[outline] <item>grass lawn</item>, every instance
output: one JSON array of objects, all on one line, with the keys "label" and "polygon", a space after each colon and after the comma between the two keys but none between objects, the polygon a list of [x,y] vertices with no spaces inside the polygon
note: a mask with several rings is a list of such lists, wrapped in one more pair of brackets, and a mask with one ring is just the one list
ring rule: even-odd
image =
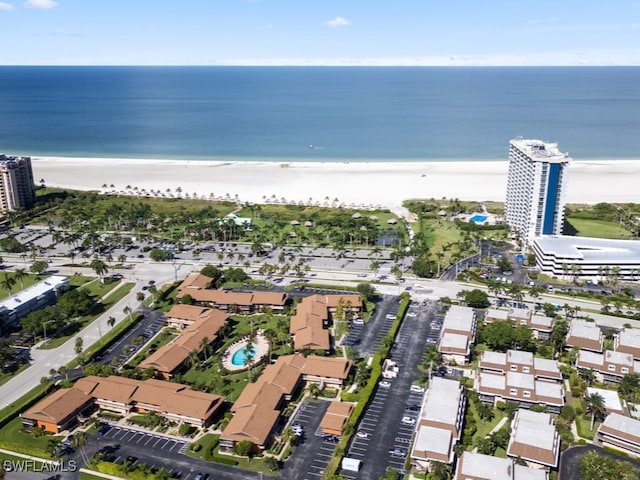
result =
[{"label": "grass lawn", "polygon": [[273,314],[269,315],[263,314],[256,314],[252,315],[231,315],[231,319],[236,323],[233,332],[231,336],[241,337],[250,333],[252,324],[254,331],[260,329],[265,330],[269,329],[275,331],[277,330],[278,321],[283,319],[288,321],[288,317],[285,315],[279,315]]},{"label": "grass lawn", "polygon": [[26,364],[21,365],[18,369],[12,372],[9,372],[0,374],[0,386],[2,385],[16,376],[28,368],[29,368],[30,364],[26,362]]},{"label": "grass lawn", "polygon": [[[249,382],[249,373],[245,371],[238,373],[233,373],[223,376],[219,375],[218,360],[207,363],[205,368],[193,368],[183,374],[182,382],[197,387],[205,386],[209,387],[211,392],[219,395],[223,395],[227,401],[233,402],[237,399],[242,391]],[[264,366],[258,366],[253,369],[252,375],[255,380],[262,372]]]},{"label": "grass lawn", "polygon": [[63,440],[63,436],[44,435],[37,438],[30,434],[22,431],[22,419],[17,416],[0,430],[0,446],[14,450],[21,453],[37,455],[37,456],[50,457],[47,451],[47,447],[51,439]]},{"label": "grass lawn", "polygon": [[92,278],[81,287],[82,288],[87,290],[97,299],[101,299],[105,295],[112,291],[116,287],[120,285],[120,281],[116,280],[106,280],[102,284],[98,278]]},{"label": "grass lawn", "polygon": [[476,445],[477,441],[487,436],[491,431],[501,420],[507,416],[506,413],[501,410],[493,408],[494,416],[493,420],[483,422],[480,418],[473,402],[468,402],[469,408],[475,418],[477,430],[469,447],[468,450],[472,450]]},{"label": "grass lawn", "polygon": [[107,311],[120,300],[129,293],[130,290],[134,287],[135,283],[126,283],[121,285],[116,289],[111,291],[106,299],[105,298],[92,314],[83,316],[79,319],[77,328],[72,331],[69,331],[64,335],[50,339],[44,344],[39,347],[41,349],[52,349],[60,346],[79,331],[102,315],[106,311]]},{"label": "grass lawn", "polygon": [[104,477],[91,474],[84,472],[80,472],[80,480],[104,480]]},{"label": "grass lawn", "polygon": [[195,453],[190,447],[185,451],[186,455],[196,458],[204,459],[211,450],[214,445],[217,445],[218,440],[220,435],[216,434],[206,434],[193,444],[198,444],[202,447]]},{"label": "grass lawn", "polygon": [[[594,219],[588,219],[569,217],[566,222],[577,232],[572,235],[578,236],[595,237],[614,239],[623,239],[632,237],[631,233],[620,226],[618,223]],[[571,233],[571,228],[567,230]]]},{"label": "grass lawn", "polygon": [[[27,274],[25,277],[20,280],[16,279],[15,284],[10,294],[15,294],[24,289],[45,279],[47,276],[39,276],[31,274]],[[9,297],[9,292],[4,288],[0,286],[0,300]],[[3,279],[5,275],[9,278],[15,278],[15,273],[11,271],[5,271],[1,274]],[[25,270],[28,271],[28,267],[25,267]]]},{"label": "grass lawn", "polygon": [[594,437],[602,421],[598,420],[595,420],[593,430],[590,429],[591,422],[591,418],[587,419],[583,419],[582,416],[577,416],[575,422],[576,420],[576,428],[579,436],[588,440],[593,440]]}]

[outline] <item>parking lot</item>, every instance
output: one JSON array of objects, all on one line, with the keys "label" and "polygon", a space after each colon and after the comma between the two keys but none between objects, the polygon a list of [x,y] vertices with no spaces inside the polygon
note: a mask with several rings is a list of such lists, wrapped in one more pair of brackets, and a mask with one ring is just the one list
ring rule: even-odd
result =
[{"label": "parking lot", "polygon": [[435,318],[435,304],[420,305],[412,303],[399,331],[389,357],[400,368],[397,378],[386,379],[389,386],[380,383],[364,412],[346,456],[363,461],[359,472],[341,470],[339,474],[351,479],[366,479],[384,476],[387,467],[392,467],[403,473],[409,452],[424,393],[411,392],[411,386],[422,374],[417,368],[427,344],[426,339],[435,334],[439,335],[439,331],[430,327]]},{"label": "parking lot", "polygon": [[[259,478],[259,474],[225,465],[210,462],[187,456],[185,452],[189,444],[187,440],[165,437],[157,434],[138,431],[133,429],[114,426],[101,435],[91,434],[87,435],[86,454],[91,456],[100,450],[107,453],[107,460],[120,464],[128,460],[132,465],[145,464],[155,471],[163,468],[170,473],[171,478],[178,478],[182,480],[193,480],[200,473],[206,474],[209,479],[242,480]],[[73,453],[80,462],[79,454],[77,451]]]},{"label": "parking lot", "polygon": [[[164,315],[160,312],[151,309],[147,307],[142,307],[139,311],[143,313],[144,318],[139,322],[101,355],[95,359],[95,363],[105,364],[106,365],[121,366],[134,356],[150,340],[156,335],[163,326],[165,321]],[[143,337],[145,342],[137,346],[133,344],[133,340],[137,337]]]},{"label": "parking lot", "polygon": [[[152,448],[159,453],[163,451],[183,453],[188,446],[187,442],[162,436],[130,429],[114,426],[101,436],[102,438],[111,441],[115,441],[119,443],[124,442],[131,444]],[[119,463],[120,458],[116,458],[114,461]]]},{"label": "parking lot", "polygon": [[394,296],[384,296],[376,305],[376,310],[368,322],[364,325],[351,324],[349,328],[349,332],[341,344],[349,346],[359,353],[361,357],[373,355],[379,349],[382,340],[389,332],[395,320],[399,307],[398,297]]},{"label": "parking lot", "polygon": [[317,401],[305,400],[292,419],[292,423],[301,425],[305,429],[301,444],[297,446],[291,457],[285,462],[281,477],[293,480],[316,480],[322,477],[323,472],[332,456],[337,444],[324,438],[318,426],[329,405],[328,401],[321,400]]}]

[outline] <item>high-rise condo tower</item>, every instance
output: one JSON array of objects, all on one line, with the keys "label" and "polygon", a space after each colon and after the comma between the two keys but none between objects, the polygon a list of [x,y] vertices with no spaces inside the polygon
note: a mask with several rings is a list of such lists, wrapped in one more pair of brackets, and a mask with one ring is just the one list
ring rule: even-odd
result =
[{"label": "high-rise condo tower", "polygon": [[35,191],[30,157],[8,156],[0,153],[0,215],[4,214],[8,211],[12,211],[18,209],[26,209],[32,207],[35,201]]},{"label": "high-rise condo tower", "polygon": [[512,229],[518,232],[524,245],[530,244],[533,238],[542,235],[561,235],[563,226],[566,191],[567,169],[570,159],[568,154],[560,152],[556,143],[548,143],[538,140],[531,140],[518,138],[510,141],[507,189],[505,208],[505,219]]}]

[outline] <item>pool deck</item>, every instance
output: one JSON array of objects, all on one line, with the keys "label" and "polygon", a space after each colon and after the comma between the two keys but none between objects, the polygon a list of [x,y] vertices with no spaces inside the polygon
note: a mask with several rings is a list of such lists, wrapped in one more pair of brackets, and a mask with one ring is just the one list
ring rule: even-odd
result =
[{"label": "pool deck", "polygon": [[[233,365],[232,360],[234,354],[241,349],[247,346],[248,337],[246,336],[237,341],[227,348],[222,357],[222,364],[225,369],[229,371],[235,371],[244,370],[248,367],[244,365]],[[261,331],[258,331],[256,335],[254,347],[256,351],[254,362],[255,363],[259,361],[269,353],[269,343]]]}]

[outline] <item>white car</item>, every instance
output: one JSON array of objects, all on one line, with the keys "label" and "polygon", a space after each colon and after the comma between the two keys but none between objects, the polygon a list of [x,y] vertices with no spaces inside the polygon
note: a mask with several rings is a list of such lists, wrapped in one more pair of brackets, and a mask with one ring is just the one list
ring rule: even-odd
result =
[{"label": "white car", "polygon": [[417,313],[413,312],[409,312],[408,314],[407,312],[407,317],[417,317]]},{"label": "white car", "polygon": [[417,385],[411,385],[410,390],[413,393],[423,393],[425,392],[425,388],[423,386]]},{"label": "white car", "polygon": [[362,430],[358,430],[356,433],[356,435],[358,438],[362,438],[364,439],[369,438],[369,434],[366,432]]},{"label": "white car", "polygon": [[386,315],[386,319],[393,320],[397,319],[396,318],[396,315],[388,314]]},{"label": "white car", "polygon": [[385,388],[390,388],[392,383],[386,380],[383,380],[379,382],[379,386]]},{"label": "white car", "polygon": [[355,325],[364,325],[364,320],[360,318],[355,318],[352,323]]},{"label": "white car", "polygon": [[407,416],[403,416],[401,422],[406,425],[415,425],[416,421],[414,418]]}]

